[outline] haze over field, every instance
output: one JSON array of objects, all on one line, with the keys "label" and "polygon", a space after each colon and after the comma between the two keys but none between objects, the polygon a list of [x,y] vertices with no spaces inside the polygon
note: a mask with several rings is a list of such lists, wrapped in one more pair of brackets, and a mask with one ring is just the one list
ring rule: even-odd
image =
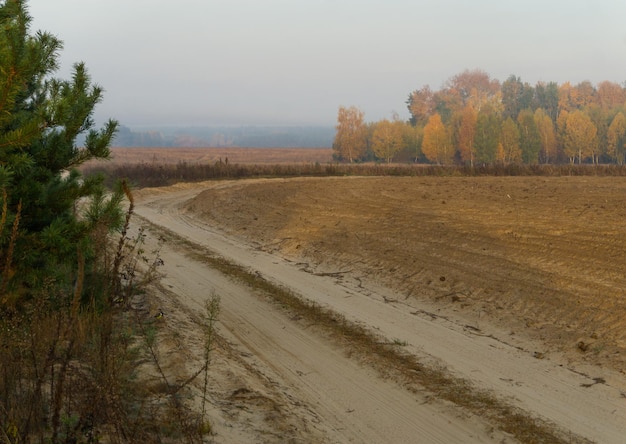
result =
[{"label": "haze over field", "polygon": [[393,111],[408,119],[405,102],[410,92],[427,84],[436,89],[452,76],[466,69],[480,68],[501,81],[513,73],[532,85],[538,81],[572,82],[609,80],[620,83],[626,79],[626,33],[622,21],[626,14],[626,3],[620,0],[531,0],[524,2],[441,0],[358,0],[324,1],[294,0],[129,1],[31,0],[29,4],[34,28],[52,32],[65,42],[59,76],[68,78],[73,62],[84,60],[95,81],[106,89],[104,101],[97,109],[97,121],[112,117],[131,127],[165,125],[334,125],[339,105],[357,105],[370,121],[389,117]]}]

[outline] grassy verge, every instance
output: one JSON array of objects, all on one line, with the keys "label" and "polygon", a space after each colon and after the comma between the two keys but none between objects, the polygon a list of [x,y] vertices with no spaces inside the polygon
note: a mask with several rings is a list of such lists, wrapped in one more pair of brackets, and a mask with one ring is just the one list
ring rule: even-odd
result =
[{"label": "grassy verge", "polygon": [[348,350],[351,357],[364,361],[376,368],[382,375],[402,381],[407,389],[421,392],[425,389],[437,398],[451,402],[488,421],[496,427],[512,435],[521,442],[562,443],[590,442],[589,441],[558,430],[555,426],[499,399],[490,392],[476,388],[469,381],[453,376],[443,368],[436,368],[421,363],[417,357],[402,350],[396,342],[383,338],[364,327],[346,320],[344,316],[310,301],[303,299],[289,290],[271,282],[251,271],[218,255],[209,249],[196,244],[162,227],[153,226],[153,230],[171,241],[189,257],[221,272],[247,285],[258,293],[268,296],[291,315],[297,314],[299,318],[315,325],[334,340],[339,345]]},{"label": "grassy verge", "polygon": [[[159,251],[145,252],[143,229],[134,237],[129,237],[128,230],[133,210],[133,196],[126,187],[124,192],[130,203],[120,233],[107,229],[106,225],[98,225],[89,238],[90,246],[78,249],[78,263],[74,272],[71,264],[56,264],[59,270],[39,287],[6,285],[0,290],[0,444],[36,443],[142,443],[183,442],[192,444],[204,442],[212,429],[204,407],[201,414],[194,409],[188,386],[192,379],[179,383],[164,371],[158,353],[160,334],[159,320],[150,314],[150,285],[158,281]],[[203,366],[193,377],[204,376],[203,404],[206,397],[208,368],[214,322],[219,304],[213,298],[204,320],[205,353]],[[18,257],[33,253],[27,248],[12,250],[20,217],[15,217],[9,254]],[[106,205],[111,208],[116,202],[112,197],[109,201],[97,200],[89,209],[93,217]],[[4,260],[5,269],[0,268],[4,285],[14,271]],[[7,219],[6,204],[0,218]],[[86,260],[87,252],[93,256],[91,261]],[[76,278],[73,283],[66,275]]]}]

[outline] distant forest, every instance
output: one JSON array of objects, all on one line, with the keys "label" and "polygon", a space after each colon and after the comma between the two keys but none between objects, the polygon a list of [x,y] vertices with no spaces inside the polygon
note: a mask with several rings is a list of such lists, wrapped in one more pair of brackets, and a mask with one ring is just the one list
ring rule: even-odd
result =
[{"label": "distant forest", "polygon": [[264,148],[303,147],[310,148],[331,146],[335,135],[335,128],[331,127],[312,126],[294,127],[253,126],[231,127],[166,127],[138,130],[127,127],[121,126],[112,145],[122,147],[243,147]]},{"label": "distant forest", "polygon": [[575,85],[568,83],[540,82],[533,86],[512,75],[504,82],[493,79],[482,70],[468,70],[451,78],[438,91],[425,86],[410,93],[406,102],[411,117],[408,123],[395,118],[365,124],[363,112],[355,107],[340,107],[337,119],[337,132],[333,144],[335,159],[350,162],[376,160],[391,161],[408,161],[447,165],[567,163],[611,163],[624,164],[626,157],[626,88],[622,85],[607,81],[594,85],[587,81]]}]

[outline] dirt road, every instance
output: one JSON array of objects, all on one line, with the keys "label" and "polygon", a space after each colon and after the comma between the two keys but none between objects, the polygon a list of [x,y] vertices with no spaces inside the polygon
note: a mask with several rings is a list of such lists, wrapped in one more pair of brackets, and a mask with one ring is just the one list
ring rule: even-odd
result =
[{"label": "dirt road", "polygon": [[[626,432],[626,380],[618,371],[589,364],[573,366],[557,355],[544,356],[545,344],[501,328],[487,319],[472,319],[427,300],[412,298],[381,285],[378,279],[342,269],[318,268],[329,264],[296,262],[288,256],[261,250],[242,236],[228,236],[194,212],[182,210],[198,204],[199,191],[208,188],[244,187],[245,183],[209,184],[196,188],[181,187],[149,193],[142,197],[138,213],[154,224],[161,225],[201,246],[207,246],[221,255],[306,298],[342,314],[350,321],[368,326],[389,340],[403,344],[406,350],[432,365],[446,367],[455,376],[471,381],[477,388],[486,390],[576,436],[599,442],[622,442]],[[331,344],[241,285],[167,247],[162,253],[168,268],[164,282],[187,308],[199,308],[213,289],[222,297],[221,332],[260,379],[246,382],[245,393],[262,393],[286,420],[288,439],[327,442],[514,442],[504,433],[494,429],[487,422],[452,405],[432,399],[427,393],[415,395],[395,382],[382,380],[374,371],[355,362]],[[241,440],[242,428],[235,434],[225,426],[217,431],[220,442]],[[261,380],[272,382],[262,386]]]}]

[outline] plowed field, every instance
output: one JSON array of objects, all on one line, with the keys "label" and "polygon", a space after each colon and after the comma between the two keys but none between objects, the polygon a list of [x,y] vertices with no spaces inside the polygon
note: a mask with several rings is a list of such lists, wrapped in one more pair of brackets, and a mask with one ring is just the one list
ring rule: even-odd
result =
[{"label": "plowed field", "polygon": [[211,187],[187,203],[186,211],[263,250],[275,252],[326,273],[348,273],[356,279],[363,278],[397,290],[404,297],[433,302],[442,309],[454,311],[476,329],[486,325],[508,330],[512,341],[521,336],[542,341],[543,347],[538,356],[558,356],[570,362],[591,363],[626,372],[626,281],[624,270],[626,263],[626,178],[570,177],[388,178],[327,178],[228,182]]}]

